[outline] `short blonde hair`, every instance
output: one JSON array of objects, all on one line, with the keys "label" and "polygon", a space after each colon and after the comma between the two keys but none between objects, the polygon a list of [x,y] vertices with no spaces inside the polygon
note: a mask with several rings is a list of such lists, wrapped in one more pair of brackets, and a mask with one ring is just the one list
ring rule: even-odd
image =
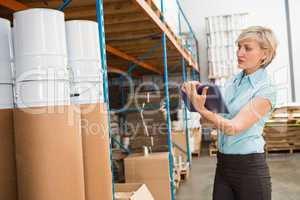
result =
[{"label": "short blonde hair", "polygon": [[261,64],[261,67],[266,67],[271,63],[274,58],[276,54],[277,45],[278,45],[275,35],[271,29],[265,27],[259,26],[252,26],[245,29],[244,28],[236,41],[236,43],[238,43],[243,40],[248,39],[252,39],[256,40],[259,44],[261,49],[265,50],[266,54],[266,57]]}]

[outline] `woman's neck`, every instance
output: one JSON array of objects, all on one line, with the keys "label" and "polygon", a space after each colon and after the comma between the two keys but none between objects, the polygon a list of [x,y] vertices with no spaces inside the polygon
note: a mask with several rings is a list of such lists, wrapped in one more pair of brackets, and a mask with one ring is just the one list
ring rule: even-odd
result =
[{"label": "woman's neck", "polygon": [[247,75],[249,75],[253,73],[261,68],[261,66],[256,67],[258,68],[252,69],[247,69],[249,70],[245,69],[244,71],[244,74]]}]

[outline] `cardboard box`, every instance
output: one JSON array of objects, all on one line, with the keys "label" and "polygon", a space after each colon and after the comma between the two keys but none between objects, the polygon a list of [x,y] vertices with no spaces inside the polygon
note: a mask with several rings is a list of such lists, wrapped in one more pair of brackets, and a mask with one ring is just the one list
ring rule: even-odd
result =
[{"label": "cardboard box", "polygon": [[112,175],[110,163],[110,149],[107,112],[104,103],[98,103],[100,104],[82,105],[80,106],[81,110],[81,119],[83,152],[84,170],[85,189],[86,195],[86,200],[111,200],[113,195],[112,194]]},{"label": "cardboard box", "polygon": [[11,109],[1,109],[0,112],[0,200],[17,200],[17,189],[16,168],[15,152],[14,143],[13,110]]},{"label": "cardboard box", "polygon": [[175,156],[181,156],[183,161],[186,161],[187,159],[187,154],[186,135],[184,131],[172,131],[172,141],[174,144],[173,146],[174,152],[173,152]]},{"label": "cardboard box", "polygon": [[190,129],[190,137],[192,137],[194,141],[194,148],[193,146],[194,151],[191,152],[194,153],[200,153],[201,148],[202,136],[201,129],[199,128],[193,128],[195,129]]},{"label": "cardboard box", "polygon": [[[187,158],[186,153],[187,149],[186,142],[186,136],[185,131],[172,131],[172,142],[176,144],[174,146],[173,144],[174,150],[175,157],[176,156],[181,155],[184,160],[188,159]],[[190,145],[190,153],[195,153],[200,154],[202,136],[201,133],[201,129],[197,128],[193,128],[195,129],[189,129],[189,133],[190,139],[189,143]]]},{"label": "cardboard box", "polygon": [[153,196],[152,195],[145,184],[131,183],[126,183],[124,184],[115,184],[115,188],[116,194],[115,193],[116,200],[154,200]]},{"label": "cardboard box", "polygon": [[136,183],[138,182],[146,184],[153,196],[155,200],[164,200],[171,199],[170,181],[169,166],[169,155],[166,151],[165,153],[152,153],[147,156],[143,156],[143,154],[133,154],[124,159],[125,167],[125,179],[127,183]]},{"label": "cardboard box", "polygon": [[46,107],[19,109],[14,109],[15,136],[17,165],[19,200],[55,200],[57,199],[66,200],[70,199],[75,200],[85,200],[82,144],[80,120],[80,113],[73,111],[81,109],[75,106],[58,106],[56,107]]}]

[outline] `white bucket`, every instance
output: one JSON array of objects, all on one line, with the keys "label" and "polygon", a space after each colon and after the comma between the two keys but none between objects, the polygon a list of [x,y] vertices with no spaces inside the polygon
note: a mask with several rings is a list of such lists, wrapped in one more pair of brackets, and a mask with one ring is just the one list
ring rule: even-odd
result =
[{"label": "white bucket", "polygon": [[42,81],[31,81],[17,82],[15,86],[15,101],[18,108],[33,107],[45,106],[66,105],[70,105],[70,88],[68,80],[46,80]]},{"label": "white bucket", "polygon": [[98,29],[98,25],[95,21],[81,20],[66,21],[66,28],[68,60],[68,64],[71,69],[73,77],[73,82],[88,81],[93,81],[102,80],[101,67],[100,53]]},{"label": "white bucket", "polygon": [[124,148],[128,149],[130,144],[130,137],[123,137],[122,142],[122,143],[124,147]]},{"label": "white bucket", "polygon": [[0,84],[0,109],[9,109],[14,108],[13,99],[13,88],[12,84]]},{"label": "white bucket", "polygon": [[69,61],[70,73],[70,78],[72,82],[78,82],[99,81],[103,80],[101,65],[99,62],[85,61]]},{"label": "white bucket", "polygon": [[190,137],[189,139],[190,151],[191,152],[195,152],[196,148],[195,147],[195,138],[194,137]]},{"label": "white bucket", "polygon": [[[14,13],[14,40],[15,62],[16,74],[18,81],[29,80],[38,80],[45,79],[45,71],[50,68],[60,71],[65,71],[64,76],[59,78],[64,79],[69,76],[66,69],[67,63],[66,38],[65,31],[64,13],[53,9],[36,9],[30,9]],[[30,71],[36,71],[32,75],[19,78],[23,73],[30,73]],[[40,75],[36,72],[41,71]]]},{"label": "white bucket", "polygon": [[104,102],[103,91],[103,86],[102,82],[80,82],[78,83],[72,83],[71,86],[71,103],[74,104],[85,104],[102,103]]},{"label": "white bucket", "polygon": [[13,81],[12,74],[12,67],[11,65],[13,57],[13,53],[12,38],[10,23],[7,19],[0,18],[0,83],[10,83],[10,85]]}]

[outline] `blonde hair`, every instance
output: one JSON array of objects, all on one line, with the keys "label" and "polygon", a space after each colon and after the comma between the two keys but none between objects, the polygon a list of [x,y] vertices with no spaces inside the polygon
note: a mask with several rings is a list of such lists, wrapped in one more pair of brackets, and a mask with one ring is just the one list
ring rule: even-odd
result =
[{"label": "blonde hair", "polygon": [[260,26],[252,26],[242,30],[242,31],[238,38],[237,37],[236,43],[238,43],[243,40],[248,39],[252,39],[256,40],[259,44],[260,48],[265,51],[266,55],[266,58],[262,61],[261,66],[265,68],[266,67],[271,63],[274,58],[276,54],[277,45],[277,40],[272,30],[268,28]]}]

